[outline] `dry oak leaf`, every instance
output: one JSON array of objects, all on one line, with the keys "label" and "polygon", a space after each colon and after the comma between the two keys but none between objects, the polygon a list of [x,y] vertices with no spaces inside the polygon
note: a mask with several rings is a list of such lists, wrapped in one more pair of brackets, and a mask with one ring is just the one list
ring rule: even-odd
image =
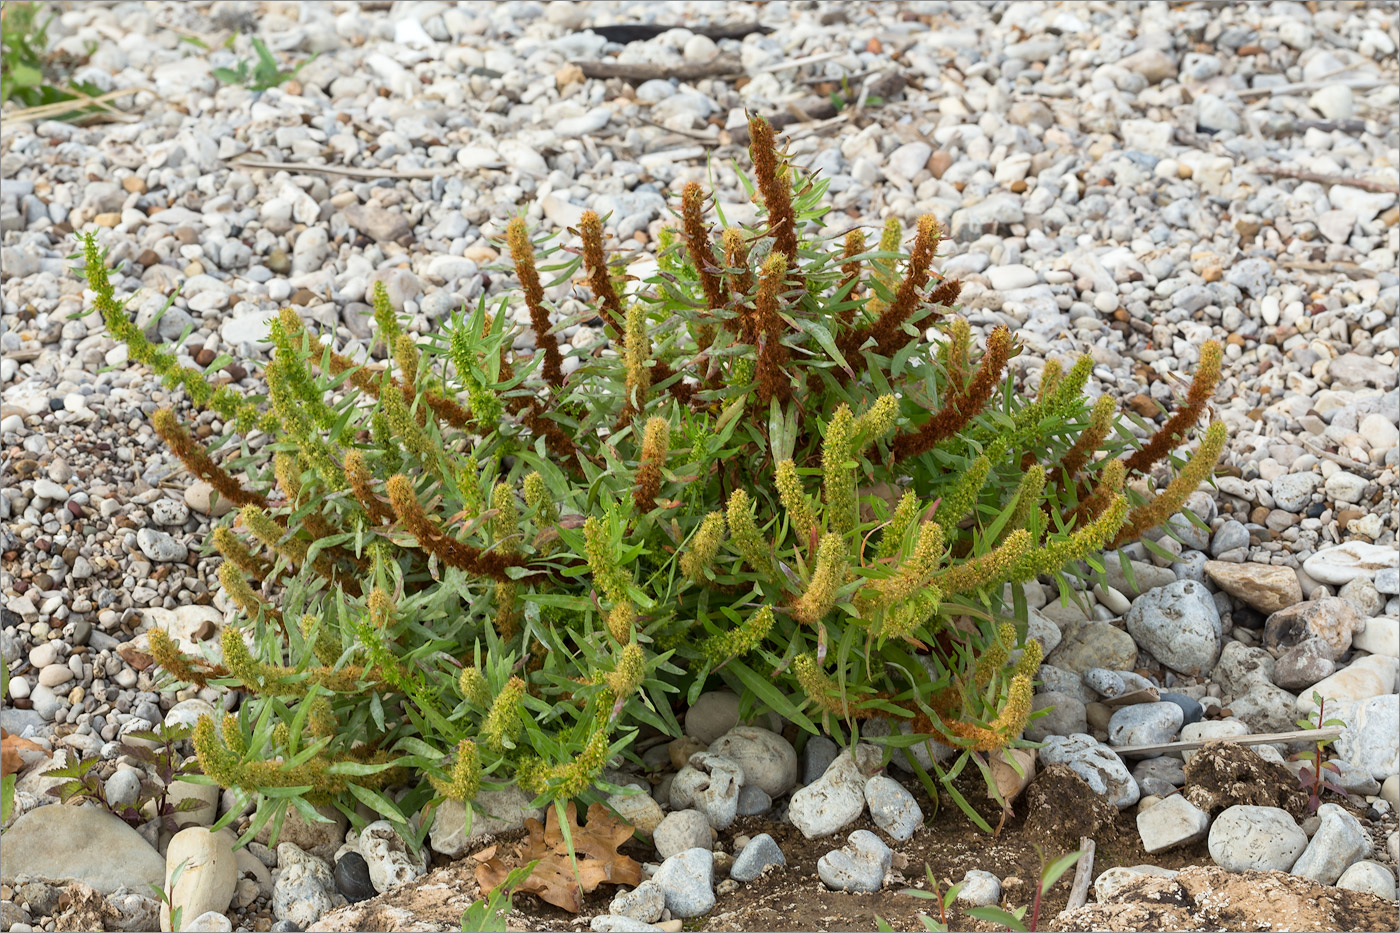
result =
[{"label": "dry oak leaf", "polygon": [[24,738],[0,730],[0,778],[22,770],[26,764],[21,756],[22,751],[38,751],[47,756],[49,752],[44,747]]},{"label": "dry oak leaf", "polygon": [[633,827],[616,818],[602,803],[593,803],[587,811],[588,823],[584,826],[577,824],[577,806],[571,801],[565,811],[569,833],[577,859],[577,874],[559,822],[557,806],[548,810],[546,826],[533,819],[525,820],[529,838],[508,864],[499,857],[489,857],[475,869],[475,878],[484,896],[505,881],[511,869],[535,860],[539,862],[529,877],[515,890],[519,893],[532,893],[549,903],[576,914],[582,910],[582,894],[594,891],[602,883],[635,886],[641,882],[641,865],[616,850],[633,836]]}]

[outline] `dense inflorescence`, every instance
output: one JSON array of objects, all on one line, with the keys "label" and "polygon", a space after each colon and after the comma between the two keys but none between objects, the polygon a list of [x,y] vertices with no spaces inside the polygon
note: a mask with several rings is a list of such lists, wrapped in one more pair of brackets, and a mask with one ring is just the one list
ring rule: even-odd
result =
[{"label": "dense inflorescence", "polygon": [[212,539],[225,560],[219,577],[244,619],[224,634],[221,660],[183,655],[170,637],[152,637],[152,654],[174,681],[235,686],[248,697],[236,714],[199,724],[193,740],[207,775],[257,797],[263,815],[288,805],[288,787],[352,811],[357,801],[402,822],[420,806],[513,781],[543,797],[587,796],[641,728],[680,735],[677,713],[702,690],[723,684],[801,727],[903,747],[925,741],[977,756],[1020,742],[1041,647],[1025,636],[1017,583],[1039,578],[1069,590],[1068,577],[1093,574],[1098,553],[1160,525],[1211,472],[1225,435],[1213,422],[1187,460],[1172,459],[1199,429],[1219,374],[1219,346],[1208,345],[1184,404],[1155,435],[1135,442],[1106,398],[1086,398],[1091,361],[1046,362],[1035,395],[1017,385],[1015,335],[999,326],[980,345],[955,308],[959,285],[934,271],[941,231],[933,217],[919,217],[907,255],[902,224],[892,218],[870,251],[863,231],[824,227],[823,181],[800,173],[779,150],[769,126],[752,123],[757,227],[716,227],[699,184],[687,184],[652,278],[632,285],[608,259],[602,218],[584,213],[572,267],[605,329],[594,346],[566,346],[553,336],[563,321],[537,271],[559,251],[513,220],[504,237],[522,285],[535,352],[520,352],[506,307],[464,309],[436,340],[404,333],[381,286],[373,299],[385,364],[338,354],[290,309],[273,320],[265,401],[217,387],[146,340],[114,295],[94,239],[84,242],[85,274],[108,329],[193,404],[214,410],[228,432],[259,431],[273,439],[261,452],[220,458],[192,438],[173,411],[157,412],[153,425],[189,469],[240,510]]}]

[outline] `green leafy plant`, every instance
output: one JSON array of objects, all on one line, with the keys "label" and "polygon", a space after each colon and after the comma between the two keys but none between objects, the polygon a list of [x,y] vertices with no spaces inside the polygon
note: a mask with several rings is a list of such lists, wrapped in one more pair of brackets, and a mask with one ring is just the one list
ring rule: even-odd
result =
[{"label": "green leafy plant", "polygon": [[[6,2],[0,8],[0,102],[16,98],[28,104],[44,81],[44,59],[48,44],[47,29],[53,18],[51,14],[39,23],[40,9],[36,2]],[[32,103],[43,103],[40,99]]]},{"label": "green leafy plant", "polygon": [[175,930],[180,930],[182,926],[183,912],[183,905],[176,906],[173,901],[173,891],[180,877],[188,866],[188,859],[183,860],[170,871],[166,885],[152,884],[158,900],[168,910],[170,917],[170,929]]},{"label": "green leafy plant", "polygon": [[1081,850],[1059,857],[1047,865],[1041,852],[1042,867],[1037,881],[1028,926],[1024,920],[1028,907],[1022,906],[1010,911],[994,906],[974,907],[966,911],[970,917],[1003,926],[1014,933],[1033,933],[1037,930],[1044,896],[1065,872],[1076,865],[1085,852]]},{"label": "green leafy plant", "polygon": [[255,59],[239,59],[234,68],[219,67],[212,70],[214,77],[226,84],[242,84],[254,91],[264,91],[281,85],[295,77],[303,68],[318,56],[314,55],[297,64],[287,71],[282,70],[276,58],[260,38],[252,37],[251,42]]},{"label": "green leafy plant", "polygon": [[[940,891],[940,885],[930,867],[926,865],[926,873],[929,886],[928,890],[914,888],[906,889],[902,893],[921,899],[934,901],[939,913],[937,920],[926,914],[920,914],[919,918],[927,933],[946,933],[950,929],[948,913],[962,888],[962,884],[951,884],[946,892]],[[887,921],[877,915],[876,920],[877,930],[883,933],[896,933]]]},{"label": "green leafy plant", "polygon": [[[48,778],[65,778],[64,782],[48,789],[48,793],[66,804],[75,800],[96,802],[131,825],[138,826],[152,818],[160,820],[163,828],[172,832],[178,829],[176,814],[195,811],[209,805],[192,797],[173,803],[168,796],[173,782],[198,773],[196,762],[183,760],[176,746],[192,737],[192,728],[187,726],[167,726],[162,724],[156,731],[131,731],[123,744],[120,752],[147,763],[156,776],[156,781],[142,780],[136,797],[129,803],[114,803],[106,798],[105,786],[94,770],[101,760],[94,758],[76,760],[67,765],[49,769],[43,775]],[[152,804],[153,814],[145,814],[146,804]],[[157,747],[153,749],[145,743],[154,743]]]},{"label": "green leafy plant", "polygon": [[[1311,762],[1298,770],[1299,788],[1309,793],[1308,812],[1315,813],[1321,805],[1323,793],[1329,791],[1343,797],[1347,794],[1346,790],[1329,778],[1328,774],[1341,775],[1341,768],[1334,762],[1327,760],[1327,750],[1333,740],[1329,738],[1319,737],[1313,741],[1313,747],[1293,754],[1292,760]],[[1342,720],[1325,718],[1325,697],[1315,690],[1311,697],[1317,708],[1316,712],[1296,721],[1300,729],[1311,731],[1346,726]]]},{"label": "green leafy plant", "polygon": [[491,890],[486,898],[476,900],[464,910],[461,920],[461,933],[505,933],[509,914],[513,908],[513,895],[517,887],[527,880],[539,862],[533,861],[511,871],[503,882]]},{"label": "green leafy plant", "polygon": [[[83,95],[90,97],[101,95],[100,89],[89,83],[71,81],[72,63],[48,52],[48,28],[55,14],[45,14],[42,4],[20,0],[9,0],[0,5],[0,102],[14,100],[26,108],[80,100]],[[80,107],[70,112],[59,112],[49,115],[50,119],[69,120],[95,112],[91,107]]]},{"label": "green leafy plant", "polygon": [[[768,708],[805,730],[874,741],[911,758],[935,798],[934,777],[972,820],[987,827],[952,783],[966,765],[1022,741],[1041,646],[1024,640],[1021,580],[1044,579],[1066,593],[1103,569],[1097,555],[1162,523],[1210,473],[1226,438],[1219,420],[1200,432],[1199,449],[1184,461],[1171,456],[1197,429],[1219,374],[1220,345],[1206,344],[1184,405],[1153,435],[1139,440],[1106,399],[1085,399],[1092,360],[1048,361],[1029,384],[1010,366],[1019,349],[1006,327],[979,342],[954,309],[960,285],[932,271],[941,233],[932,217],[920,218],[906,252],[904,228],[892,218],[872,249],[862,230],[826,231],[825,181],[804,175],[780,152],[770,125],[751,121],[753,177],[739,175],[764,212],[755,227],[731,226],[696,182],[682,189],[674,228],[663,230],[656,270],[639,283],[606,254],[603,220],[590,211],[561,239],[534,238],[518,218],[504,232],[522,294],[460,311],[440,332],[407,333],[382,286],[373,293],[379,361],[339,353],[289,308],[271,321],[265,399],[214,382],[146,338],[114,294],[96,235],[84,237],[81,269],[108,330],[193,406],[213,411],[222,440],[196,442],[173,409],[155,412],[151,423],[175,455],[238,511],[210,537],[224,559],[218,577],[244,620],[224,630],[218,655],[186,655],[160,630],[150,632],[150,651],[173,682],[236,687],[247,697],[235,714],[200,721],[192,736],[204,774],[257,802],[250,831],[330,801],[352,817],[361,803],[408,831],[408,815],[442,798],[464,800],[513,782],[544,800],[600,799],[604,764],[625,757],[639,727],[681,735],[677,714],[704,690],[724,686],[742,695],[746,714]],[[548,288],[574,279],[592,295],[584,311],[568,317],[548,300]],[[586,347],[560,344],[559,330],[599,318],[605,332]],[[519,353],[510,302],[526,308],[535,351]],[[256,450],[237,440],[257,430],[270,441]]]},{"label": "green leafy plant", "polygon": [[[13,811],[15,791],[18,776],[15,772],[0,776],[0,824],[7,824]],[[0,655],[0,698],[8,699],[9,676],[7,661]]]}]

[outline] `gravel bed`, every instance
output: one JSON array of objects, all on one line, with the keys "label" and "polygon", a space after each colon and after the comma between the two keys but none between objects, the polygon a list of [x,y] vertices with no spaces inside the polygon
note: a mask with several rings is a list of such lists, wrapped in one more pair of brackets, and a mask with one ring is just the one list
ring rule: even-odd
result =
[{"label": "gravel bed", "polygon": [[[321,840],[306,826],[281,845],[231,852],[225,840],[129,831],[95,811],[56,820],[45,763],[93,757],[110,793],[133,789],[143,766],[119,749],[126,734],[237,704],[218,689],[157,693],[143,634],[159,625],[190,646],[210,641],[235,615],[214,576],[209,489],[190,482],[148,424],[158,406],[181,405],[106,334],[70,269],[76,231],[95,230],[146,333],[202,368],[224,353],[240,361],[208,375],[258,394],[269,315],[290,303],[356,355],[370,339],[369,290],[381,280],[415,332],[432,333],[463,303],[510,291],[497,239],[512,216],[561,234],[588,208],[608,215],[607,232],[644,278],[673,192],[690,179],[711,183],[730,222],[755,216],[737,174],[746,110],[793,114],[897,73],[905,85],[882,100],[785,127],[794,159],[828,178],[837,226],[935,214],[948,232],[939,269],[963,280],[964,314],[980,333],[1008,323],[1026,350],[1012,363],[1030,386],[1047,359],[1093,354],[1092,393],[1110,393],[1149,424],[1184,387],[1208,338],[1227,345],[1215,412],[1231,429],[1218,479],[1188,503],[1210,532],[1174,517],[1173,560],[1131,545],[1132,580],[1110,554],[1108,581],[1059,606],[1049,586],[1026,586],[1046,654],[1032,735],[1117,807],[1134,809],[1147,852],[1207,841],[1210,860],[1227,869],[1266,867],[1395,898],[1400,638],[1400,388],[1399,83],[1395,5],[1347,3],[718,3],[174,2],[66,4],[49,29],[56,48],[87,59],[73,77],[113,91],[134,121],[79,126],[5,118],[0,135],[1,341],[0,646],[12,676],[0,727],[28,741],[0,889],[0,930],[54,929],[59,889],[28,878],[75,879],[129,923],[151,915],[165,847],[201,852],[212,868],[182,878],[202,929],[299,929],[346,902],[426,870],[377,828]],[[735,732],[732,705],[716,698],[685,720],[704,796],[675,798],[685,780],[647,782],[669,852],[635,911],[596,918],[592,929],[666,929],[725,904],[731,863],[745,879],[787,869],[772,836],[712,856],[706,826],[768,810],[773,823],[831,838],[813,883],[855,892],[880,889],[922,818],[909,771],[827,749]],[[1282,809],[1239,805],[1214,813],[1170,792],[1185,781],[1179,757],[1123,758],[1113,747],[1293,729],[1317,690],[1347,727],[1333,748],[1349,795],[1302,822]],[[249,48],[220,46],[231,33],[258,34],[285,63],[314,58],[282,86],[259,92],[215,79]],[[731,58],[739,73],[688,80],[587,79],[579,63],[614,61],[673,71]],[[613,42],[590,26],[660,22],[678,26],[643,41]],[[717,41],[692,28],[755,22],[767,29]],[[475,852],[479,840],[442,831],[441,852]],[[966,892],[996,902],[1000,880],[976,876]],[[208,412],[192,420],[199,436],[220,437],[225,427]],[[565,314],[580,306],[568,281],[550,295]],[[236,801],[212,793],[201,824]],[[1297,749],[1260,746],[1274,760]]]}]

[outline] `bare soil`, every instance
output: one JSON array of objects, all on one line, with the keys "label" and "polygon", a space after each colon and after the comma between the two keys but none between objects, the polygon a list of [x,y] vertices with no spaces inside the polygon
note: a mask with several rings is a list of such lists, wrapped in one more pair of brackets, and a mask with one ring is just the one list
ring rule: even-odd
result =
[{"label": "bare soil", "polygon": [[[936,910],[932,902],[903,893],[908,887],[927,888],[926,865],[944,888],[972,869],[988,870],[1003,879],[1003,907],[1030,904],[1042,861],[1077,849],[1081,835],[1095,839],[1094,877],[1115,866],[1150,864],[1185,871],[1175,879],[1148,879],[1126,885],[1109,904],[1093,904],[1063,916],[1073,873],[1065,875],[1043,899],[1039,924],[1041,930],[1397,930],[1397,904],[1277,873],[1230,874],[1212,866],[1204,841],[1150,857],[1141,846],[1132,811],[1116,811],[1064,766],[1053,766],[1037,776],[998,836],[981,832],[948,800],[936,809],[926,795],[918,793],[925,814],[935,814],[909,842],[895,844],[895,878],[880,892],[866,896],[829,891],[816,876],[816,862],[858,828],[879,832],[865,817],[834,837],[808,841],[795,828],[766,816],[742,818],[721,834],[717,850],[732,852],[735,835],[768,832],[782,849],[788,865],[747,884],[719,886],[716,907],[707,916],[685,922],[686,931],[875,931],[877,915],[896,930],[924,930],[919,914]],[[472,873],[476,863],[471,857],[437,868],[420,882],[322,918],[313,930],[380,931],[459,930],[461,911],[479,894]],[[1233,755],[1198,758],[1195,769],[1216,808],[1267,797],[1296,808],[1294,792],[1267,770],[1246,780]],[[566,931],[586,928],[586,918],[606,911],[615,889],[605,886],[585,898],[584,911],[576,917],[527,895],[516,898],[512,930]],[[959,788],[993,826],[998,811],[971,780]],[[949,929],[987,931],[997,929],[952,909]],[[633,841],[621,850],[642,862],[656,859],[648,844]],[[1380,840],[1392,826],[1377,825],[1371,831]],[[507,850],[515,835],[497,840]]]}]

